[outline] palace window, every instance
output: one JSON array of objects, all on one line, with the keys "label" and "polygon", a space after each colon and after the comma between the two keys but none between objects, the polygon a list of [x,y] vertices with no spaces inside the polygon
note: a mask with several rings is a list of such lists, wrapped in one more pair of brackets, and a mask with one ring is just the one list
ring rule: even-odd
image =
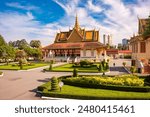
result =
[{"label": "palace window", "polygon": [[140,51],[141,53],[145,53],[146,51],[146,43],[144,42],[140,42]]}]

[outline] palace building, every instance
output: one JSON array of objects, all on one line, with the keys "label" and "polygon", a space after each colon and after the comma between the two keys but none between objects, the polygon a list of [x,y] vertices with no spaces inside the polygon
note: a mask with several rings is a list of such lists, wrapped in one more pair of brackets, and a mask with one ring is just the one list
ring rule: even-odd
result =
[{"label": "palace building", "polygon": [[138,71],[141,73],[150,73],[150,37],[144,38],[142,35],[144,32],[148,24],[148,20],[150,20],[150,19],[146,18],[148,19],[138,19],[139,23],[138,35],[131,37],[130,42],[130,50],[132,50],[132,65],[137,67]]},{"label": "palace building", "polygon": [[99,61],[103,59],[105,59],[104,58],[106,54],[106,46],[99,42],[99,31],[95,30],[96,29],[92,30],[81,29],[81,28],[78,22],[78,17],[76,16],[74,27],[73,29],[66,32],[61,32],[57,33],[55,39],[54,43],[47,46],[43,48],[44,60],[47,61],[54,59],[57,61],[61,60],[65,61],[72,60],[79,61],[82,59],[86,59]]}]

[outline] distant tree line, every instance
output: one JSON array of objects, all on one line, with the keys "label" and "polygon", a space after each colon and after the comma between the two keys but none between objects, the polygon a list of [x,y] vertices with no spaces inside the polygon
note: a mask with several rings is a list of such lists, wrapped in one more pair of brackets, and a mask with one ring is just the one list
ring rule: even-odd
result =
[{"label": "distant tree line", "polygon": [[6,42],[2,36],[0,34],[0,60],[5,60],[5,62],[7,62],[10,60],[8,59],[15,60],[18,58],[21,58],[21,56],[28,59],[31,58],[35,60],[37,60],[41,59],[42,55],[41,42],[38,40],[31,40],[29,44],[25,39],[23,39],[15,41],[9,41],[7,44]]}]

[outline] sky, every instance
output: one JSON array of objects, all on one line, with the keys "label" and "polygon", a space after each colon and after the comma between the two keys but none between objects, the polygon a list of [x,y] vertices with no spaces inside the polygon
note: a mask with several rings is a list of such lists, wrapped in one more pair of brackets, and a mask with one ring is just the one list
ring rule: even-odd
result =
[{"label": "sky", "polygon": [[138,18],[147,18],[150,14],[150,0],[0,0],[0,34],[5,38],[6,42],[18,40],[25,39],[29,42],[32,40],[40,40],[43,46],[49,45],[54,42],[55,37],[57,32],[63,31],[67,31],[72,28],[73,28],[76,14],[78,15],[79,25],[80,23],[81,28],[84,28],[88,30],[93,30],[91,29],[99,30],[100,36],[100,42],[103,42],[103,34],[112,34],[113,44],[121,43],[122,39],[125,38],[130,39],[133,34],[137,34],[138,30]]}]

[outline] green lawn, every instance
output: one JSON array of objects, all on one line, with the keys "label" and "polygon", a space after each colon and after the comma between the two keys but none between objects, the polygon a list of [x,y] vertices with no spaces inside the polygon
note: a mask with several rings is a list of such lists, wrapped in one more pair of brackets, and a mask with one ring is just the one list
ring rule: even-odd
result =
[{"label": "green lawn", "polygon": [[[71,66],[74,64],[65,64],[65,65],[54,67],[53,67],[52,71],[63,72],[63,71],[66,72],[72,72],[74,68],[74,67]],[[87,68],[77,67],[79,73],[80,72],[88,72],[97,73],[98,71],[96,66],[94,66]],[[45,69],[48,70],[48,69],[49,68]]]},{"label": "green lawn", "polygon": [[[27,65],[23,66],[23,69],[21,70],[26,70],[34,68],[42,67],[43,66],[47,66],[49,64],[45,63],[35,63],[32,65]],[[16,65],[17,66],[13,66],[10,64],[8,65],[0,65],[0,70],[20,70],[20,67]]]},{"label": "green lawn", "polygon": [[58,97],[70,98],[83,99],[150,99],[150,93],[146,93],[132,92],[130,92],[117,91],[111,90],[98,89],[86,88],[76,87],[74,86],[64,85],[61,92],[60,91],[56,92],[48,91],[50,90],[46,89],[43,92],[43,93],[45,96]]}]

